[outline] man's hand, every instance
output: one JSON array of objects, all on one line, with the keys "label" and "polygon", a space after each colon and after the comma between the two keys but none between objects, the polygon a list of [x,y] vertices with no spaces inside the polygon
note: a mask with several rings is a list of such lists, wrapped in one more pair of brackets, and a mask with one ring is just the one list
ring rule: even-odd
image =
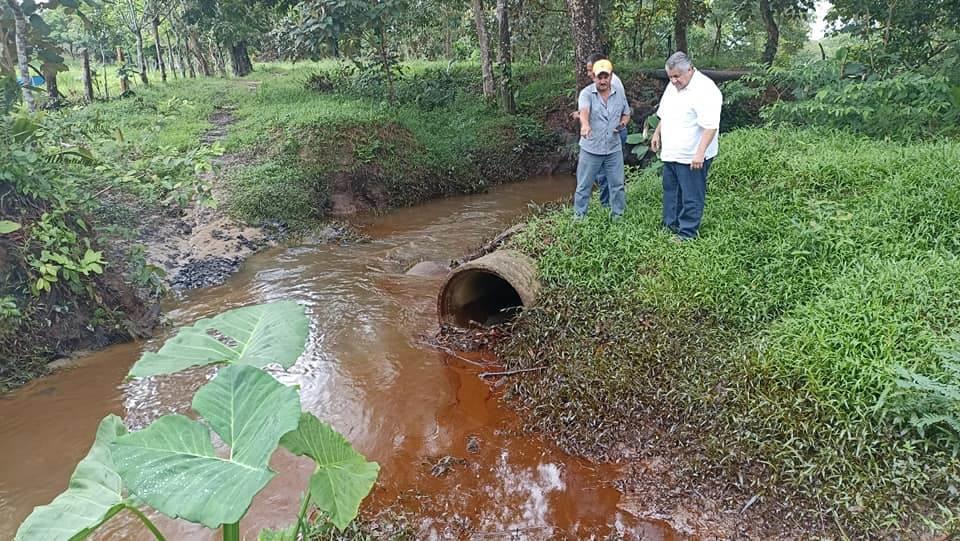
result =
[{"label": "man's hand", "polygon": [[651,150],[655,153],[659,153],[661,146],[661,140],[659,130],[657,130],[653,135],[650,142],[650,146]]},{"label": "man's hand", "polygon": [[701,169],[704,164],[704,152],[698,150],[692,160],[690,165],[691,169]]},{"label": "man's hand", "polygon": [[569,116],[570,116],[570,118],[575,120],[579,120],[579,111],[572,111]]},{"label": "man's hand", "polygon": [[584,138],[590,138],[592,134],[592,130],[589,124],[590,123],[586,123],[581,126],[580,135]]}]

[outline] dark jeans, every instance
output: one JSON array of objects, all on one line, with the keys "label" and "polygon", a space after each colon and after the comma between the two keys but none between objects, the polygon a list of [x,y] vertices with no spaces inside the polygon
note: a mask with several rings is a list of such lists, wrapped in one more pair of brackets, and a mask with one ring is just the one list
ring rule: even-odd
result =
[{"label": "dark jeans", "polygon": [[[610,192],[607,183],[606,176],[602,173],[598,175],[595,183],[600,190],[600,202],[603,207],[610,208]],[[625,147],[628,134],[626,128],[619,130],[619,134],[621,142],[621,151],[625,153]]]},{"label": "dark jeans", "polygon": [[703,167],[697,170],[691,169],[690,165],[673,162],[663,162],[663,225],[683,238],[693,238],[697,236],[703,213],[705,201],[707,176],[708,170],[713,158],[705,161]]}]

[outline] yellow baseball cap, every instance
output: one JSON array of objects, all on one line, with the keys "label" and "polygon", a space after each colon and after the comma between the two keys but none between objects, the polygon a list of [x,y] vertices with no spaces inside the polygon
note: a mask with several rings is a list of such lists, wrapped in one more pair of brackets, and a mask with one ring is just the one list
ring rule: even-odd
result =
[{"label": "yellow baseball cap", "polygon": [[612,74],[613,70],[612,63],[608,60],[603,59],[596,61],[593,65],[593,74],[598,75],[601,73],[605,73]]}]

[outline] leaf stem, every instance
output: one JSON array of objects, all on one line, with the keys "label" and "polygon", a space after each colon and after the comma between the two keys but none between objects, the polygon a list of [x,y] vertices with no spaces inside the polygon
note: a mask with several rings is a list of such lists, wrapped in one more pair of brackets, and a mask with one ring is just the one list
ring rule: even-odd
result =
[{"label": "leaf stem", "polygon": [[166,541],[165,537],[161,533],[154,524],[145,514],[135,507],[127,504],[126,508],[138,517],[151,532],[153,534],[157,541]]},{"label": "leaf stem", "polygon": [[223,537],[223,541],[240,541],[239,521],[234,523],[222,525]]},{"label": "leaf stem", "polygon": [[297,523],[293,535],[292,540],[295,541],[297,540],[301,528],[304,524],[304,519],[309,503],[311,495],[309,488],[305,494],[297,519]]}]

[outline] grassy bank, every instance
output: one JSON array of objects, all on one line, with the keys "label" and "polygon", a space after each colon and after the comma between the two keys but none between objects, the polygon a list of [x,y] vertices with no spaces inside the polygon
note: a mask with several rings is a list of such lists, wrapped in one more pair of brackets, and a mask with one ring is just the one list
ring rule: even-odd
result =
[{"label": "grassy bank", "polygon": [[[901,367],[957,387],[956,377],[943,362],[942,351],[960,348],[952,337],[960,326],[960,144],[950,141],[907,144],[879,142],[839,132],[751,129],[724,135],[721,155],[712,168],[705,222],[700,240],[677,245],[659,228],[660,188],[655,172],[632,173],[625,222],[614,225],[595,208],[585,223],[573,223],[567,209],[535,220],[516,244],[538,258],[546,292],[542,305],[523,319],[507,352],[512,365],[550,365],[541,377],[523,379],[516,388],[539,424],[573,452],[602,457],[686,455],[679,476],[692,488],[713,486],[742,504],[759,494],[762,509],[790,509],[780,516],[857,536],[924,528],[922,516],[943,523],[960,509],[953,480],[960,471],[956,435],[949,427],[958,405],[902,384]],[[925,415],[946,415],[945,422],[917,423]],[[831,518],[826,526],[812,519],[820,512]]]},{"label": "grassy bank", "polygon": [[482,191],[491,184],[522,179],[542,166],[554,166],[558,143],[543,123],[547,112],[572,102],[572,74],[569,69],[518,66],[520,115],[506,116],[482,98],[479,65],[420,62],[405,64],[394,84],[396,101],[388,101],[388,85],[372,73],[362,73],[343,63],[317,62],[259,64],[249,77],[238,79],[181,79],[148,86],[134,85],[132,97],[93,105],[70,114],[85,121],[110,123],[130,138],[152,147],[185,151],[197,146],[201,134],[212,126],[209,119],[215,112],[228,111],[231,117],[224,148],[241,156],[230,164],[225,202],[237,217],[245,221],[278,220],[302,226],[322,220],[332,211],[379,209],[410,205],[437,196]]},{"label": "grassy bank", "polygon": [[229,177],[234,188],[229,205],[238,217],[248,220],[277,219],[296,224],[322,219],[331,213],[405,206],[438,196],[481,191],[492,184],[523,179],[558,149],[556,141],[542,123],[543,107],[551,105],[558,92],[557,87],[538,87],[520,99],[530,105],[518,116],[503,115],[481,97],[478,65],[449,67],[436,63],[409,64],[395,83],[396,102],[388,102],[388,85],[339,64],[329,63],[269,64],[249,77],[246,90],[228,95],[236,120],[225,143],[228,150],[247,151],[249,160]]}]

